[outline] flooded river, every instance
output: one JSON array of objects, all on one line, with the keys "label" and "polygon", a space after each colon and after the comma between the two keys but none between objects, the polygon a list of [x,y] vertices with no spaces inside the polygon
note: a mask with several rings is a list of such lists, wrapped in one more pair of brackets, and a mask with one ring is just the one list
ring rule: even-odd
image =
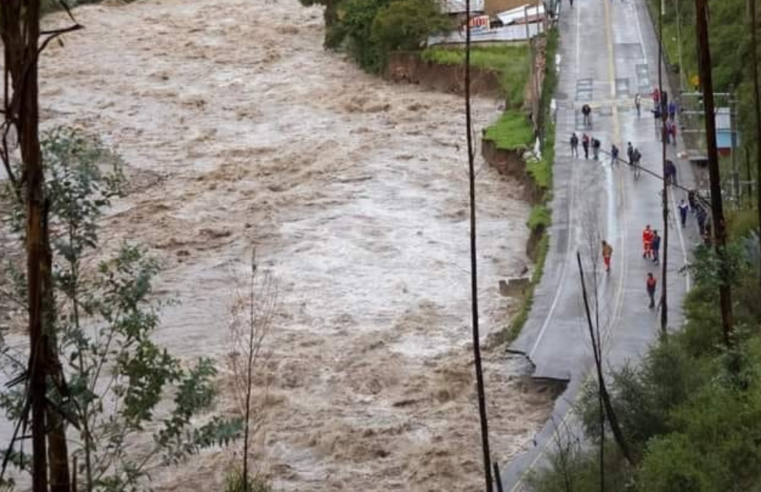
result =
[{"label": "flooded river", "polygon": [[[269,270],[279,285],[279,308],[265,347],[270,357],[263,432],[257,439],[255,467],[271,477],[278,490],[311,491],[472,491],[481,485],[480,446],[471,354],[466,160],[462,98],[389,83],[365,74],[337,54],[322,51],[322,10],[301,7],[296,0],[149,0],[130,4],[85,6],[74,11],[86,30],[67,37],[63,47],[54,45],[43,59],[41,95],[46,125],[72,124],[97,134],[124,157],[133,190],[103,221],[103,238],[112,246],[123,240],[145,243],[165,266],[157,284],[160,295],[180,302],[166,309],[157,338],[173,352],[189,359],[202,355],[217,357],[222,372],[229,349],[227,325],[236,283],[245,277],[252,248],[256,248],[259,268]],[[511,301],[498,295],[498,280],[519,274],[529,264],[524,252],[528,233],[525,224],[529,209],[517,184],[506,180],[478,160],[480,292],[484,336],[508,325]],[[485,353],[494,458],[504,461],[525,445],[549,414],[550,396],[517,382],[525,368],[496,349]],[[156,490],[219,490],[232,450],[211,450],[177,468],[154,474]],[[499,115],[498,100],[474,100],[476,132]]]}]

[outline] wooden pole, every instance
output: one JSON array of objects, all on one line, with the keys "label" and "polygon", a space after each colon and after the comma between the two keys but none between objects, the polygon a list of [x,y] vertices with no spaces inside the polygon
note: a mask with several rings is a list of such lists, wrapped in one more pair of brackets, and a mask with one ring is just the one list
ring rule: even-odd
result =
[{"label": "wooden pole", "polygon": [[[700,73],[704,102],[705,119],[710,186],[714,243],[720,262],[720,268],[722,273],[726,272],[726,223],[724,218],[718,154],[716,139],[715,110],[711,66],[711,59],[708,26],[707,0],[695,0],[696,12],[696,21],[700,67]],[[733,322],[731,294],[731,286],[725,281],[720,281],[719,288],[720,305],[722,322],[722,328],[725,344],[731,345],[731,337],[733,330]]]},{"label": "wooden pole", "polygon": [[[751,44],[751,65],[753,81],[754,112],[756,127],[756,156],[757,162],[756,191],[758,203],[758,211],[759,223],[761,226],[761,92],[759,86],[759,82],[757,44],[757,21],[756,0],[748,0],[750,24]],[[761,282],[761,270],[759,273],[759,282]]]},{"label": "wooden pole", "polygon": [[470,249],[471,273],[472,325],[473,351],[477,383],[478,403],[481,432],[484,467],[484,478],[487,492],[493,492],[493,484],[490,454],[485,392],[480,347],[478,303],[477,254],[475,172],[475,156],[473,143],[470,92],[471,16],[471,5],[470,0],[466,0],[466,42],[465,65],[465,91],[466,131],[469,173],[470,213]]},{"label": "wooden pole", "polygon": [[[661,251],[662,251],[661,259],[662,263],[661,280],[661,314],[660,318],[661,330],[661,335],[665,336],[667,332],[668,317],[667,276],[669,227],[668,220],[668,203],[669,179],[666,172],[667,152],[667,130],[668,108],[664,105],[663,74],[664,55],[663,54],[663,21],[664,11],[662,7],[659,16],[659,38],[658,61],[658,84],[661,97],[659,103],[661,106],[661,138],[662,166],[664,179],[662,189],[662,215],[663,223]],[[675,96],[671,94],[672,99]]]}]

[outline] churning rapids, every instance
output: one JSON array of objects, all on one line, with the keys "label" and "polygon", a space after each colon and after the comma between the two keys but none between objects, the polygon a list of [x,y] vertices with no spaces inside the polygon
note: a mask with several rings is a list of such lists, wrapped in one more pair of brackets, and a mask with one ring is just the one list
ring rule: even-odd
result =
[{"label": "churning rapids", "polygon": [[[160,296],[180,301],[164,310],[158,341],[185,358],[216,356],[224,379],[230,350],[227,322],[236,286],[247,274],[252,248],[256,248],[259,268],[269,270],[279,286],[279,310],[265,343],[267,388],[257,388],[264,427],[256,439],[255,468],[273,479],[277,491],[473,491],[481,485],[480,445],[471,352],[467,203],[468,197],[463,100],[453,95],[428,92],[414,86],[391,84],[361,72],[338,54],[322,51],[322,10],[300,6],[297,0],[146,0],[119,6],[115,2],[78,8],[74,14],[86,28],[47,50],[41,64],[41,91],[44,125],[70,124],[96,134],[123,156],[133,192],[117,203],[103,222],[103,238],[112,245],[124,240],[142,242],[163,262],[157,288]],[[478,160],[480,292],[484,337],[508,324],[512,302],[498,294],[498,282],[525,269],[528,205],[521,200],[520,188]],[[521,383],[524,366],[494,347],[484,353],[493,454],[502,463],[519,451],[546,420],[553,402],[548,394]],[[187,464],[152,475],[155,490],[219,490],[234,449],[214,449],[192,458]],[[498,116],[498,100],[475,99],[476,132]],[[217,411],[230,411],[232,399],[225,393]],[[50,16],[47,25],[66,21],[63,16]]]}]

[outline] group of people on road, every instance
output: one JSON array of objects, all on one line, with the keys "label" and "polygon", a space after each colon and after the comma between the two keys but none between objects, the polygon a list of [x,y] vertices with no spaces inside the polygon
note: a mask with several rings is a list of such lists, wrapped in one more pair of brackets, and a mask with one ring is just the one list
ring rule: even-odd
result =
[{"label": "group of people on road", "polygon": [[570,140],[571,152],[573,157],[578,158],[579,154],[578,148],[580,141],[583,149],[585,159],[589,159],[589,150],[592,149],[593,159],[598,160],[601,147],[601,143],[599,139],[590,136],[583,132],[581,140],[574,131],[571,136]]},{"label": "group of people on road", "polygon": [[[701,236],[705,242],[710,239],[710,227],[707,210],[698,199],[694,191],[689,191],[686,201],[682,198],[678,206],[679,220],[682,228],[686,227],[689,214],[694,212]],[[667,96],[655,88],[651,94],[653,101],[653,112],[658,119],[667,111],[665,131],[662,137],[666,143],[676,145],[677,129],[676,117],[678,108],[674,101],[666,103]],[[660,264],[661,235],[648,224],[642,232],[642,257],[656,265]],[[571,155],[575,158],[579,158],[579,144],[581,144],[585,159],[589,159],[590,147],[592,151],[592,158],[598,161],[601,147],[600,140],[583,132],[580,138],[574,131],[570,138]],[[635,178],[639,176],[642,154],[631,142],[627,142],[626,157],[629,165],[635,172]],[[645,284],[650,310],[656,307],[655,298],[658,280],[653,272],[647,272]],[[677,168],[673,160],[667,159],[664,164],[663,178],[668,184],[677,185]],[[601,250],[605,271],[610,272],[613,253],[613,246],[603,239]],[[581,109],[585,128],[591,126],[591,107],[585,103]],[[612,165],[621,161],[619,148],[615,144],[611,144],[609,153]],[[639,93],[634,98],[636,113],[640,117],[642,100]]]}]

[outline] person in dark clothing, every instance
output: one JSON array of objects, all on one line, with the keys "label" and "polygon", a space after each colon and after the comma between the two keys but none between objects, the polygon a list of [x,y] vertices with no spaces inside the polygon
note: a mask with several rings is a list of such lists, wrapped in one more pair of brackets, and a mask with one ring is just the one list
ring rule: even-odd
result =
[{"label": "person in dark clothing", "polygon": [[668,102],[668,116],[670,120],[674,121],[677,110],[677,106],[675,102],[672,100]]},{"label": "person in dark clothing", "polygon": [[611,165],[616,164],[618,160],[619,156],[619,151],[618,147],[614,144],[613,145],[612,143],[610,152],[611,156]]},{"label": "person in dark clothing", "polygon": [[654,264],[659,264],[659,250],[661,241],[661,237],[659,235],[657,230],[653,230],[653,237],[651,243],[651,248],[653,260]]},{"label": "person in dark clothing", "polygon": [[701,235],[705,232],[706,226],[705,228],[706,222],[707,214],[705,210],[702,205],[696,205],[696,216],[699,228]]},{"label": "person in dark clothing", "polygon": [[664,177],[668,183],[675,185],[677,184],[676,177],[677,170],[674,162],[670,160],[666,160],[664,168]]},{"label": "person in dark clothing", "polygon": [[582,138],[582,145],[584,152],[585,156],[585,160],[589,158],[589,148],[590,140],[588,135],[583,133]]},{"label": "person in dark clothing", "polygon": [[633,160],[633,165],[632,163],[635,178],[639,179],[638,178],[641,172],[640,162],[642,157],[641,154],[638,149],[635,148],[633,152],[632,158]]},{"label": "person in dark clothing", "polygon": [[688,201],[690,209],[693,213],[696,211],[696,207],[697,203],[695,193],[692,189],[688,193]]},{"label": "person in dark clothing", "polygon": [[657,281],[654,277],[652,273],[648,272],[646,280],[646,290],[650,301],[649,308],[652,309],[655,307],[655,296]]},{"label": "person in dark clothing", "polygon": [[578,158],[578,147],[579,141],[578,137],[575,132],[571,135],[570,141],[571,151],[572,157]]},{"label": "person in dark clothing", "polygon": [[627,155],[630,167],[633,163],[633,159],[634,149],[631,142],[627,142]]},{"label": "person in dark clothing", "polygon": [[593,138],[592,140],[592,144],[593,154],[594,160],[599,160],[599,152],[601,147],[601,143],[597,138]]},{"label": "person in dark clothing", "polygon": [[681,223],[682,228],[686,227],[686,223],[687,215],[689,210],[689,206],[686,204],[684,199],[682,199],[678,207]]},{"label": "person in dark clothing", "polygon": [[581,111],[583,116],[583,122],[584,126],[590,126],[591,124],[591,108],[588,104],[584,104],[582,107]]}]

